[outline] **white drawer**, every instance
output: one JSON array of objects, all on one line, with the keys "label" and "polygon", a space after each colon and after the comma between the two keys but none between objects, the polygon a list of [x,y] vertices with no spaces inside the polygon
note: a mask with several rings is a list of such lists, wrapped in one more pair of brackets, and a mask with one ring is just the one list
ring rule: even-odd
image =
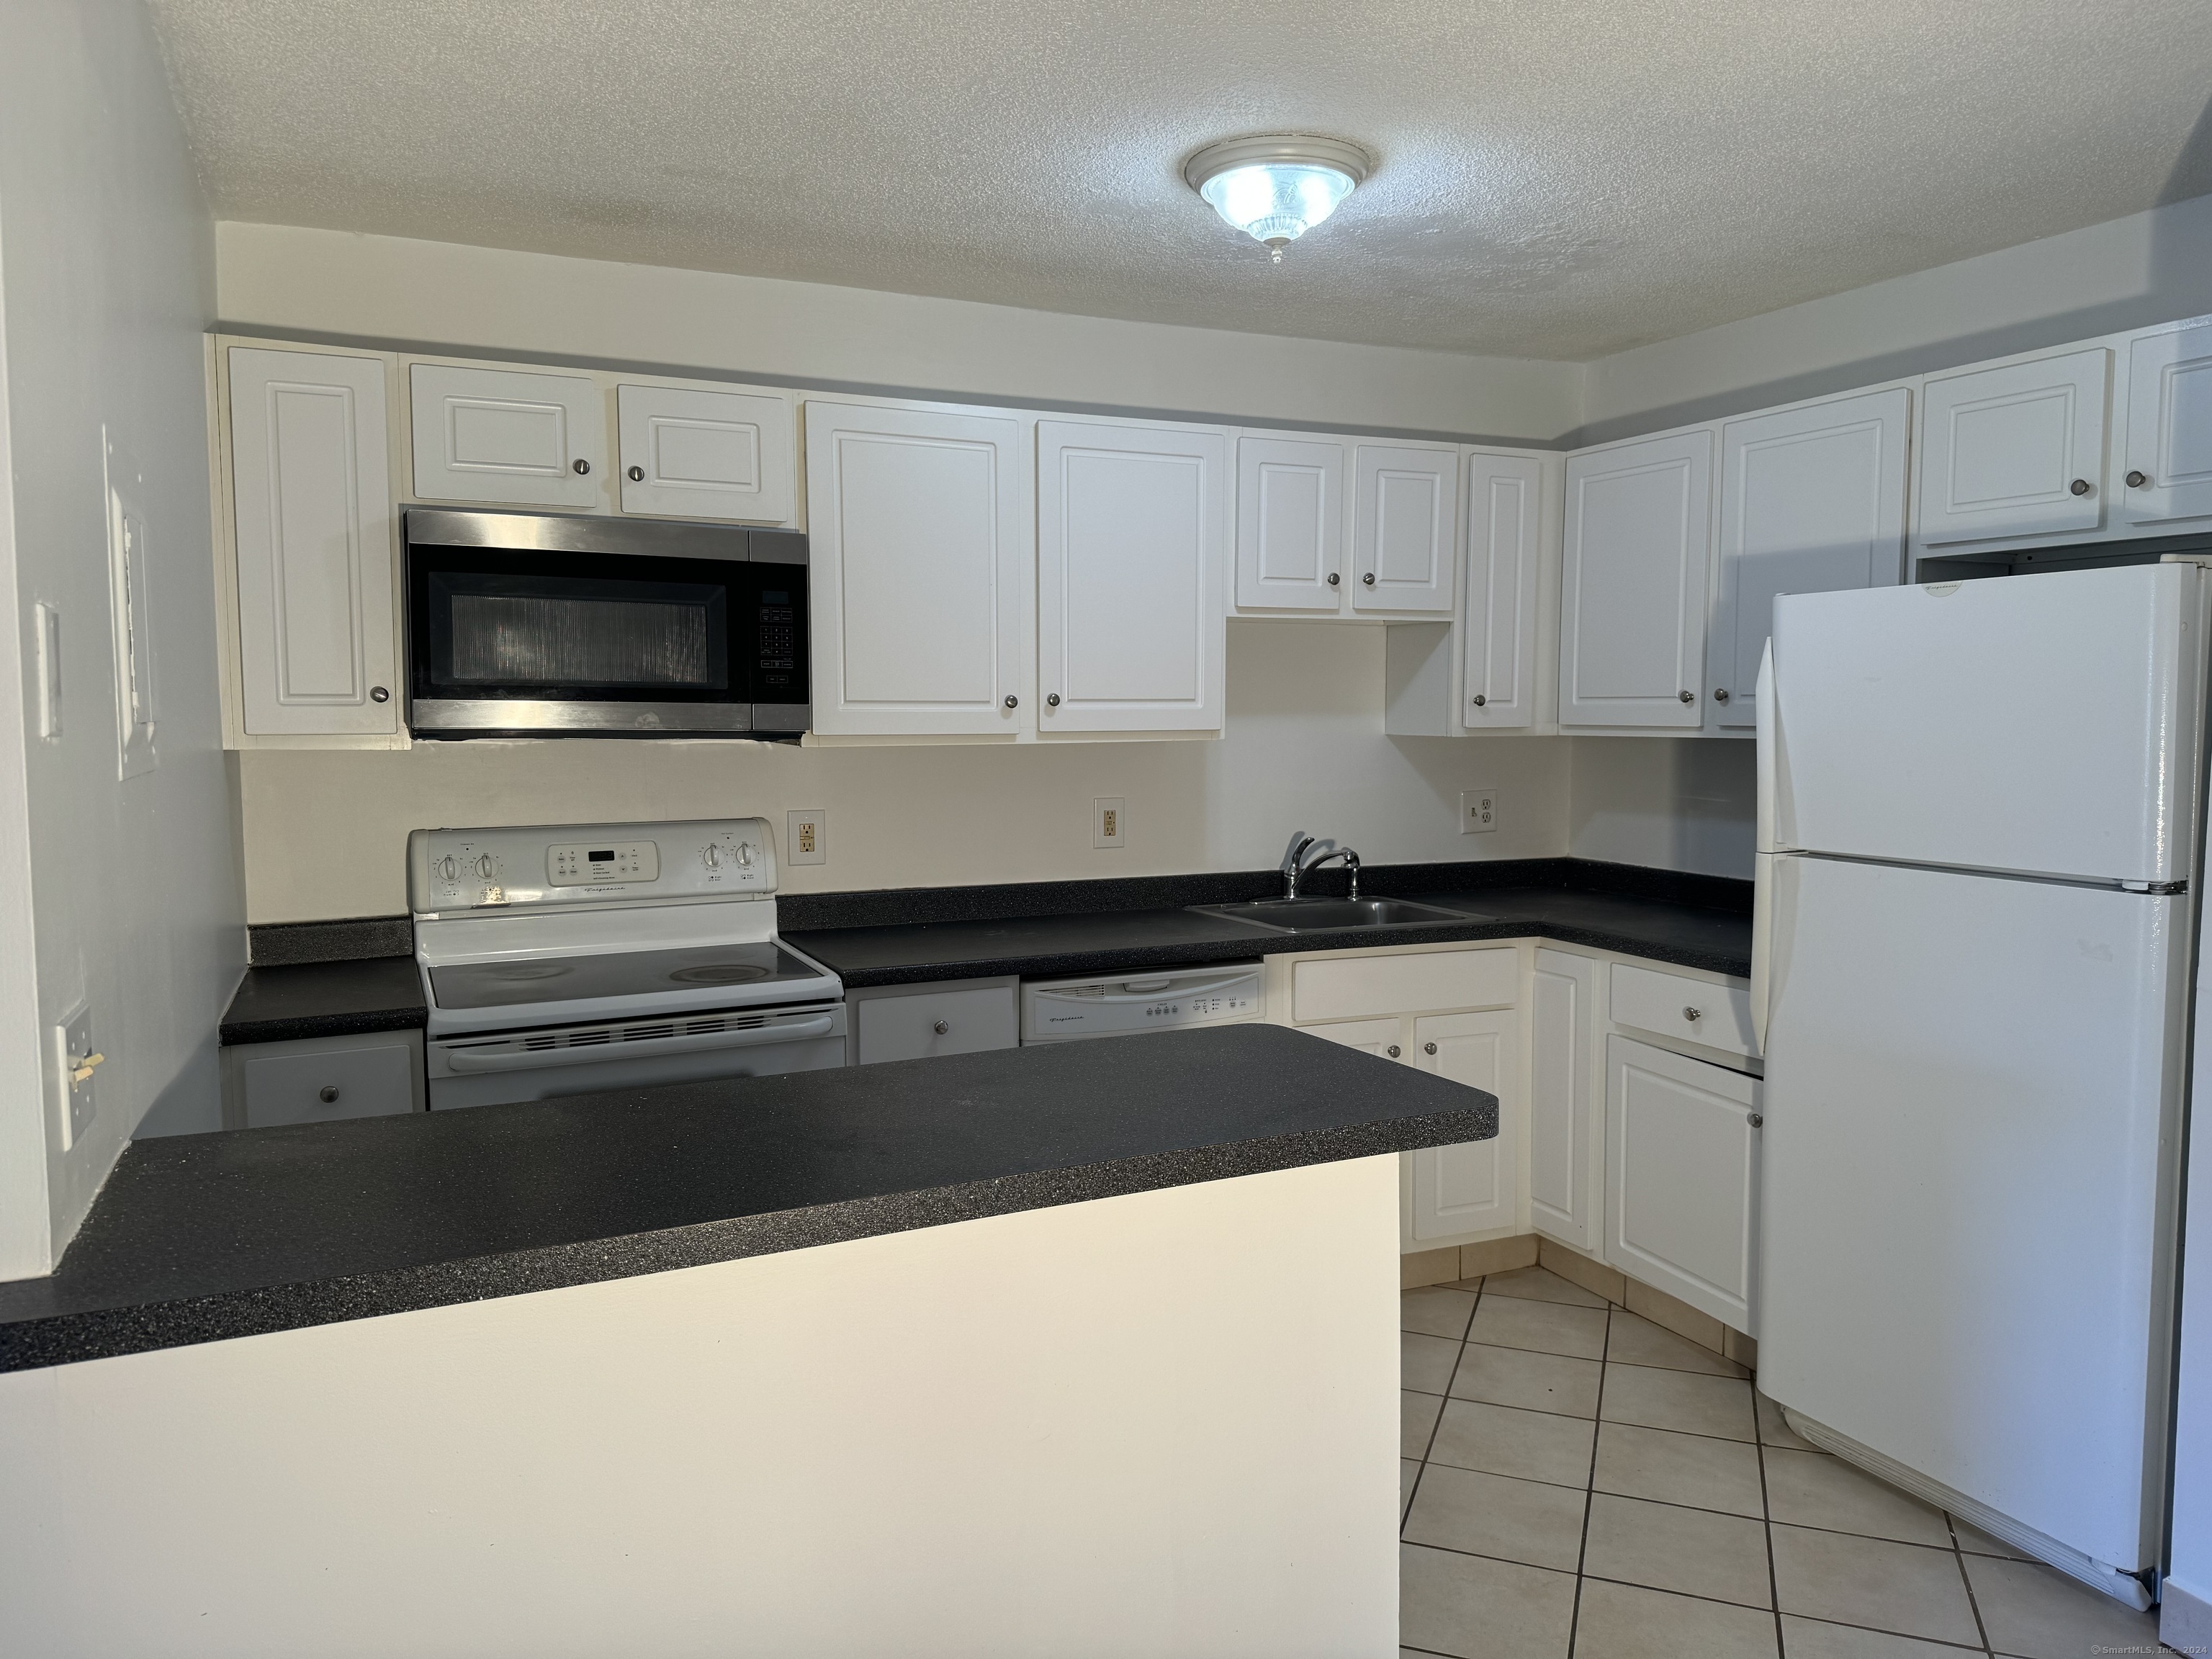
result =
[{"label": "white drawer", "polygon": [[1515,1002],[1518,981],[1518,951],[1510,948],[1428,951],[1391,956],[1313,959],[1293,964],[1291,1019],[1297,1024],[1448,1010],[1510,1006]]},{"label": "white drawer", "polygon": [[865,1064],[1013,1048],[1018,1044],[1018,1030],[1015,988],[1011,982],[991,986],[856,1000],[851,1008],[855,1032],[856,1063]]},{"label": "white drawer", "polygon": [[374,1036],[307,1040],[275,1044],[240,1046],[234,1063],[246,1127],[269,1127],[405,1113],[420,1108],[424,1086],[419,1033],[397,1032]]},{"label": "white drawer", "polygon": [[1612,968],[1610,1016],[1613,1024],[1747,1057],[1757,1057],[1759,1051],[1753,1032],[1748,991],[1661,970],[1617,963]]}]

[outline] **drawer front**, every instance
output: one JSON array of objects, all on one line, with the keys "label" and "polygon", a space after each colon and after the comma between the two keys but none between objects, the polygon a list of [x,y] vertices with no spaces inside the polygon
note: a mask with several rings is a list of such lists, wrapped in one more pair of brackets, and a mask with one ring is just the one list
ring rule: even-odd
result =
[{"label": "drawer front", "polygon": [[863,1064],[1013,1048],[1018,1043],[1016,994],[1012,986],[995,986],[935,993],[864,1000],[853,1005],[858,1063]]},{"label": "drawer front", "polygon": [[1612,969],[1610,1013],[1613,1024],[1747,1057],[1757,1057],[1759,1050],[1753,1035],[1748,991],[1662,971],[1616,963]]},{"label": "drawer front", "polygon": [[415,1109],[420,1089],[419,1062],[413,1043],[403,1037],[396,1040],[334,1043],[328,1048],[245,1058],[240,1068],[247,1127],[267,1127],[404,1113]]},{"label": "drawer front", "polygon": [[1511,948],[1467,951],[1444,951],[1387,957],[1308,960],[1294,964],[1292,978],[1292,1020],[1297,1024],[1447,1010],[1510,1006],[1515,1001],[1518,979],[1518,951]]}]

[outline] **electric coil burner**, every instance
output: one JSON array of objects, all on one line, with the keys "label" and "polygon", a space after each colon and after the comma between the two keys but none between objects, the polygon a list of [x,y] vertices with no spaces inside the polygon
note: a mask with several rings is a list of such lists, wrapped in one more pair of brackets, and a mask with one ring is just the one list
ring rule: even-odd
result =
[{"label": "electric coil burner", "polygon": [[750,818],[684,823],[413,831],[409,842],[409,879],[419,961],[428,1002],[428,1085],[432,1109],[542,1098],[673,1082],[826,1068],[847,1064],[846,1016],[839,980],[775,937],[775,860],[764,820]]}]

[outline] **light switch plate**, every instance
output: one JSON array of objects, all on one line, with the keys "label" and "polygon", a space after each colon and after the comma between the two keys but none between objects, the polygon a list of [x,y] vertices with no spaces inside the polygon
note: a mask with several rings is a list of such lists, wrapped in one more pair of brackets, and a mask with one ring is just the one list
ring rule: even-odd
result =
[{"label": "light switch plate", "polygon": [[1498,826],[1498,791],[1486,788],[1462,793],[1459,798],[1459,828],[1462,834],[1486,833],[1494,831]]},{"label": "light switch plate", "polygon": [[53,1057],[59,1095],[58,1120],[64,1152],[69,1152],[83,1134],[94,1117],[97,1072],[79,1082],[72,1076],[84,1059],[94,1054],[90,1015],[88,1005],[80,1005],[52,1027]]},{"label": "light switch plate", "polygon": [[788,811],[786,862],[792,865],[820,865],[827,862],[827,830],[826,811],[820,809],[803,809]]},{"label": "light switch plate", "polygon": [[1126,845],[1127,814],[1125,798],[1095,798],[1093,806],[1093,845],[1095,848],[1118,848]]}]

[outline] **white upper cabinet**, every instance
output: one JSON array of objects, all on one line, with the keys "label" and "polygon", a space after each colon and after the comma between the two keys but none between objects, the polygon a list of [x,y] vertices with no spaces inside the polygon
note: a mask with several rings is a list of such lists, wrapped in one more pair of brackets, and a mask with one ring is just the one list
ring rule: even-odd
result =
[{"label": "white upper cabinet", "polygon": [[1346,464],[1345,445],[1331,440],[1281,438],[1246,434],[1237,438],[1236,604],[1240,608],[1336,612],[1341,605]]},{"label": "white upper cabinet", "polygon": [[237,555],[241,730],[247,735],[388,735],[396,732],[398,705],[394,612],[394,517],[387,463],[386,362],[373,357],[233,347],[228,353],[230,441]]},{"label": "white upper cabinet", "polygon": [[2212,516],[2212,322],[2140,337],[2131,342],[2124,474],[2117,488],[2128,523],[2148,526]]},{"label": "white upper cabinet", "polygon": [[1453,568],[1457,544],[1458,455],[1456,449],[1399,447],[1360,442],[1355,449],[1354,513],[1350,580],[1352,609],[1364,611],[1448,612],[1451,610]]},{"label": "white upper cabinet", "polygon": [[1901,387],[1727,422],[1723,429],[1718,588],[1707,656],[1709,723],[1718,727],[1749,730],[1754,724],[1757,675],[1777,596],[1893,585],[1901,580],[1906,527],[1910,392]]},{"label": "white upper cabinet", "polygon": [[816,731],[835,734],[1012,734],[1018,728],[1028,534],[1024,424],[1012,416],[810,402],[805,410]]},{"label": "white upper cabinet", "polygon": [[1559,715],[1561,725],[1694,728],[1702,724],[1698,692],[1703,676],[1711,527],[1712,433],[1699,428],[1578,453],[1567,459],[1562,599]]},{"label": "white upper cabinet", "polygon": [[603,393],[588,377],[416,362],[410,368],[414,492],[421,499],[537,506],[578,510],[605,510],[603,477],[606,452]]},{"label": "white upper cabinet", "polygon": [[2094,532],[2103,524],[2106,416],[2112,351],[2100,346],[2026,362],[1930,379],[1924,385],[1917,531],[1920,544],[1928,547],[2004,538]]},{"label": "white upper cabinet", "polygon": [[1467,546],[1461,638],[1464,654],[1462,724],[1471,728],[1522,728],[1533,723],[1534,672],[1541,498],[1540,464],[1534,458],[1471,453],[1465,458]]},{"label": "white upper cabinet", "polygon": [[789,400],[781,393],[706,390],[624,383],[617,387],[621,507],[624,512],[674,517],[696,517],[784,526],[793,522],[795,495],[793,412]]},{"label": "white upper cabinet", "polygon": [[1222,725],[1228,503],[1226,440],[1219,431],[1049,419],[1038,422],[1038,726],[1041,733],[1219,729]]}]

